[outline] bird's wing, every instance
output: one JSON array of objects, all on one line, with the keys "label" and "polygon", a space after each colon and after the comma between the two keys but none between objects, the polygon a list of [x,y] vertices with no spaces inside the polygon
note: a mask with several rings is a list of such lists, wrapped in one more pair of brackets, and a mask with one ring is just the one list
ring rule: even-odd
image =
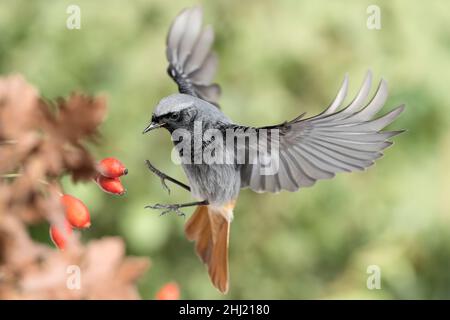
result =
[{"label": "bird's wing", "polygon": [[167,71],[171,78],[177,83],[180,93],[188,94],[202,99],[212,103],[217,106],[221,91],[220,86],[212,82],[216,71],[218,62],[216,54],[211,49],[214,39],[214,29],[210,26],[202,27],[202,20],[203,12],[200,6],[194,7],[185,9],[176,17],[171,26],[167,38],[167,43],[166,54],[169,64]]},{"label": "bird's wing", "polygon": [[[302,187],[312,186],[317,180],[333,178],[337,172],[363,170],[372,165],[376,159],[382,156],[382,151],[393,143],[387,140],[403,131],[380,131],[395,120],[404,109],[404,104],[382,116],[374,119],[374,117],[383,106],[387,98],[388,93],[386,81],[381,80],[377,91],[371,100],[366,103],[371,85],[371,75],[369,71],[359,92],[354,100],[345,108],[338,111],[346,96],[348,87],[348,78],[347,74],[335,99],[328,108],[318,115],[305,119],[300,116],[291,121],[275,126],[254,129],[260,134],[262,130],[277,129],[280,137],[276,139],[269,135],[269,143],[273,143],[273,150],[278,147],[278,171],[272,174],[262,174],[263,165],[261,159],[269,159],[272,151],[262,152],[253,164],[242,164],[240,168],[241,176],[241,187],[248,187],[257,192],[277,192],[281,190],[295,191]],[[255,145],[261,149],[261,140]]]}]

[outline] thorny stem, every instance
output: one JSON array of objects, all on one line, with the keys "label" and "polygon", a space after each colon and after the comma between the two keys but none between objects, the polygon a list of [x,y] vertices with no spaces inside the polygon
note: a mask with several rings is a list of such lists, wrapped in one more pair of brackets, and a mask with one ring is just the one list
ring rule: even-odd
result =
[{"label": "thorny stem", "polygon": [[[21,177],[23,176],[23,174],[17,173],[10,173],[8,174],[4,174],[0,175],[0,178],[5,179],[9,179]],[[53,187],[53,185],[47,181],[43,179],[38,179],[37,181],[42,184],[51,187]],[[60,196],[64,195],[55,188],[52,189],[55,189]]]}]

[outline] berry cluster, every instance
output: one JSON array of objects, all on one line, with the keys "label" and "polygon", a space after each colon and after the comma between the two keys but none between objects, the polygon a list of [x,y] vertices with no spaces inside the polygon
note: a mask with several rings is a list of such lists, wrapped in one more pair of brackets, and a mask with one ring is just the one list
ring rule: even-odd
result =
[{"label": "berry cluster", "polygon": [[121,162],[114,158],[104,158],[99,164],[97,168],[98,174],[95,180],[96,182],[103,191],[112,194],[123,195],[126,191],[121,182],[120,177],[128,173],[127,169]]},{"label": "berry cluster", "polygon": [[[64,208],[65,216],[64,224],[62,226],[54,224],[50,225],[50,236],[53,242],[59,249],[64,250],[72,233],[72,228],[83,229],[88,228],[91,224],[89,210],[83,202],[72,195],[65,194],[61,196],[61,202]],[[106,158],[101,160],[97,166],[98,173],[95,179],[96,184],[105,192],[112,194],[121,195],[125,194],[126,191],[121,182],[120,177],[127,174],[128,172],[127,168],[118,160],[114,158]]]}]

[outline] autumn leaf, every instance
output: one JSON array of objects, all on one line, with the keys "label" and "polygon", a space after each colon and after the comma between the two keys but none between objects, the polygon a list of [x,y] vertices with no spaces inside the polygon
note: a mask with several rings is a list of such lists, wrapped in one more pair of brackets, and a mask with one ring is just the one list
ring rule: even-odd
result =
[{"label": "autumn leaf", "polygon": [[[57,239],[64,252],[59,251],[53,247],[33,241],[28,234],[27,224],[45,221],[53,228],[63,231],[66,222],[61,197],[63,192],[60,181],[63,176],[68,175],[75,181],[87,181],[92,182],[96,175],[96,161],[87,148],[85,143],[99,140],[98,128],[106,116],[107,106],[105,97],[91,97],[83,94],[75,93],[65,99],[61,98],[53,102],[42,99],[36,88],[28,83],[19,74],[0,78],[0,299],[138,299],[139,295],[135,283],[140,276],[148,269],[150,261],[146,258],[126,257],[124,242],[119,238],[107,238],[91,241],[84,245],[80,242],[78,230],[64,235],[64,245]],[[77,266],[82,274],[82,281],[79,290],[71,290],[67,285],[67,271],[68,266]]]}]

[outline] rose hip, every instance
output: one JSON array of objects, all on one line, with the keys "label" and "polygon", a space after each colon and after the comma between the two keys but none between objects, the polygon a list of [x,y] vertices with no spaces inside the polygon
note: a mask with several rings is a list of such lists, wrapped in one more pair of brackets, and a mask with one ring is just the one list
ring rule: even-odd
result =
[{"label": "rose hip", "polygon": [[90,219],[90,215],[88,209],[82,201],[70,195],[66,194],[61,197],[61,198],[65,211],[65,215],[67,220],[73,227],[82,229],[87,228],[91,225]]},{"label": "rose hip", "polygon": [[171,282],[166,284],[162,287],[159,290],[156,294],[155,298],[157,299],[155,300],[178,300],[180,297],[180,291],[178,286],[176,282]]},{"label": "rose hip", "polygon": [[61,230],[59,226],[53,225],[50,226],[50,231],[49,229],[51,239],[55,245],[55,246],[61,250],[64,250],[72,233],[72,229],[71,226],[67,220],[64,220],[64,230]]},{"label": "rose hip", "polygon": [[120,179],[118,178],[111,178],[105,177],[99,174],[96,178],[96,182],[103,191],[109,193],[118,195],[122,195],[126,193],[126,190],[122,184]]},{"label": "rose hip", "polygon": [[114,158],[110,157],[108,158],[102,159],[98,165],[98,170],[100,174],[106,177],[113,178],[117,178],[128,173],[128,169],[118,160]]}]

